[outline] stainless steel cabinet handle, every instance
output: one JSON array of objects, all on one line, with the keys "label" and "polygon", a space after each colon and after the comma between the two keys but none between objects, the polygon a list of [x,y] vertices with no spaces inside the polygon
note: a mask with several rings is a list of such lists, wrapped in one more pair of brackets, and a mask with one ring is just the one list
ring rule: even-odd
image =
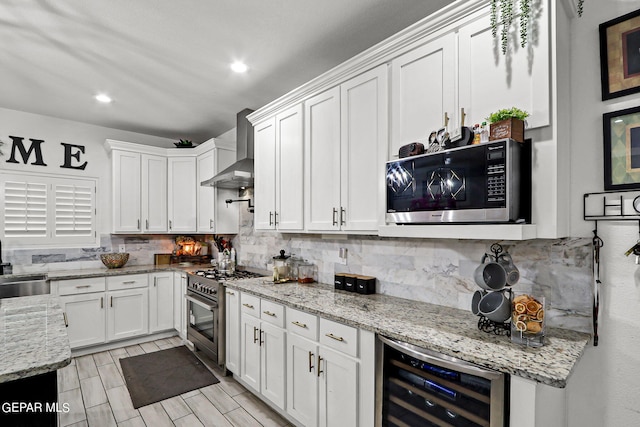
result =
[{"label": "stainless steel cabinet handle", "polygon": [[264,345],[264,341],[263,336],[264,332],[261,328],[260,330],[260,340],[259,344],[261,347],[263,343]]},{"label": "stainless steel cabinet handle", "polygon": [[273,218],[273,214],[270,210],[269,215],[269,226],[272,226],[273,224],[272,216]]},{"label": "stainless steel cabinet handle", "polygon": [[63,316],[65,325],[65,327],[68,327],[68,320],[66,312],[63,312]]},{"label": "stainless steel cabinet handle", "polygon": [[75,287],[78,289],[87,288],[91,287],[89,286],[91,285],[76,285]]},{"label": "stainless steel cabinet handle", "polygon": [[158,286],[157,285],[157,277],[154,277],[154,287]]},{"label": "stainless steel cabinet handle", "polygon": [[102,309],[104,308],[104,304],[103,297],[101,297],[100,302],[101,300],[100,304],[100,308]]},{"label": "stainless steel cabinet handle", "polygon": [[111,295],[110,300],[110,307],[113,307],[113,298]]},{"label": "stainless steel cabinet handle", "polygon": [[275,317],[276,315],[277,314],[269,311],[263,311],[263,313],[269,316]]},{"label": "stainless steel cabinet handle", "polygon": [[337,226],[338,224],[337,217],[337,213],[338,213],[336,208],[333,208],[332,211],[332,225]]},{"label": "stainless steel cabinet handle", "polygon": [[232,291],[227,290],[226,293],[229,295],[234,295],[236,294]]},{"label": "stainless steel cabinet handle", "polygon": [[339,336],[336,336],[330,333],[324,335],[335,340],[342,342],[344,341],[344,338]]},{"label": "stainless steel cabinet handle", "polygon": [[171,231],[172,227],[172,220],[169,220],[169,228]]},{"label": "stainless steel cabinet handle", "polygon": [[309,372],[312,372],[313,366],[313,361],[314,355],[310,350],[309,353]]},{"label": "stainless steel cabinet handle", "polygon": [[149,221],[147,218],[145,221],[146,229],[149,230]]},{"label": "stainless steel cabinet handle", "polygon": [[138,219],[137,222],[137,229],[140,230],[140,219]]},{"label": "stainless steel cabinet handle", "polygon": [[243,302],[243,306],[244,306],[250,309],[254,309],[254,306],[250,304],[244,303]]},{"label": "stainless steel cabinet handle", "polygon": [[321,361],[324,359],[319,355],[318,354],[317,367],[317,377],[319,378],[321,373],[324,372],[321,369]]},{"label": "stainless steel cabinet handle", "polygon": [[277,226],[278,224],[278,215],[277,211],[274,211],[274,226]]},{"label": "stainless steel cabinet handle", "polygon": [[209,220],[210,224],[210,229],[213,229],[213,219],[211,219]]},{"label": "stainless steel cabinet handle", "polygon": [[134,280],[130,281],[125,281],[121,282],[124,284],[132,284],[137,282]]},{"label": "stainless steel cabinet handle", "polygon": [[303,328],[307,328],[307,325],[303,323],[301,323],[297,321],[292,321],[291,323],[299,327]]},{"label": "stainless steel cabinet handle", "polygon": [[345,209],[341,207],[340,210],[340,225],[345,225],[346,223],[345,216],[346,218],[346,211]]},{"label": "stainless steel cabinet handle", "polygon": [[258,330],[258,328],[254,327],[253,328],[253,341],[255,344],[258,340],[257,336],[256,335],[256,334]]}]

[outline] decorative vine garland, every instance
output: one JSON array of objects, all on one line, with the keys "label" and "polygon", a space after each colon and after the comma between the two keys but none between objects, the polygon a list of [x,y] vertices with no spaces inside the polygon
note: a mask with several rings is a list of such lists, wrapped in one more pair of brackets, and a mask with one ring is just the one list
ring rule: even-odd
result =
[{"label": "decorative vine garland", "polygon": [[[520,44],[523,49],[526,45],[528,40],[528,35],[529,23],[531,15],[531,0],[499,0],[500,2],[500,22],[502,23],[501,38],[501,48],[503,55],[506,55],[508,44],[508,32],[513,22],[513,9],[515,1],[520,1],[520,35],[521,39]],[[498,0],[490,0],[490,21],[493,37],[497,39],[498,19]],[[584,0],[578,0],[577,7],[578,16],[582,17],[583,12]]]}]

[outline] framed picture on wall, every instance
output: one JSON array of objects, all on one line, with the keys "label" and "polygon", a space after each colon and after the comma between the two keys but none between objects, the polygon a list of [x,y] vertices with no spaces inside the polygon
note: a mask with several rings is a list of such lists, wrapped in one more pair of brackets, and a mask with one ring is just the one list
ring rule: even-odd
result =
[{"label": "framed picture on wall", "polygon": [[640,107],[635,107],[610,113],[603,114],[604,146],[604,190],[640,189]]},{"label": "framed picture on wall", "polygon": [[610,99],[640,92],[640,9],[599,25],[600,39],[600,51],[602,94],[602,100]]}]

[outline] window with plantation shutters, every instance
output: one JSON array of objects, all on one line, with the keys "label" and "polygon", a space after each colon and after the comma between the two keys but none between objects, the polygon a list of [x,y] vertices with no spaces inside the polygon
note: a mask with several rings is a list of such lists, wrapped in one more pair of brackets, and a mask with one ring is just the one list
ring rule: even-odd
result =
[{"label": "window with plantation shutters", "polygon": [[58,247],[83,245],[92,246],[97,244],[96,219],[96,180],[56,177],[43,175],[1,172],[0,177],[0,185],[3,205],[0,211],[4,226],[2,233],[2,241],[15,246],[37,247],[42,246],[54,246]]}]

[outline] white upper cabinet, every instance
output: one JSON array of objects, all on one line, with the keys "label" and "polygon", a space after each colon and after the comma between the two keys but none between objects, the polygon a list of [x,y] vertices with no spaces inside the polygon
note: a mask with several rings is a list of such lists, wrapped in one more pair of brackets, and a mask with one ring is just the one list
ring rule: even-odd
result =
[{"label": "white upper cabinet", "polygon": [[196,187],[197,184],[196,179],[196,159],[193,157],[168,157],[168,182],[169,232],[196,232]]},{"label": "white upper cabinet", "polygon": [[167,218],[167,157],[147,154],[142,154],[141,159],[141,202],[142,222],[143,232],[155,233],[166,232],[168,223]]},{"label": "white upper cabinet", "polygon": [[[499,33],[497,40],[492,37],[489,11],[488,7],[474,20],[459,29],[459,106],[465,108],[465,112],[477,123],[482,121],[491,113],[503,108],[517,107],[527,111],[532,115],[527,119],[528,129],[550,125],[549,30],[547,5],[535,11],[539,14],[530,30],[536,34],[536,41],[530,40],[526,47],[521,49],[519,31],[514,31],[509,40],[509,50],[506,56],[501,53]],[[517,24],[519,19],[514,19],[514,28],[518,30]]]},{"label": "white upper cabinet", "polygon": [[304,155],[303,128],[303,106],[299,104],[277,115],[275,120],[276,132],[276,207],[275,224],[277,229],[291,231],[302,230],[304,221],[303,214],[304,201],[303,197]]},{"label": "white upper cabinet", "polygon": [[197,191],[198,195],[197,200],[197,232],[213,233],[215,229],[214,227],[215,217],[215,188],[210,186],[199,186],[199,183],[214,176],[215,166],[215,153],[213,149],[197,156]]},{"label": "white upper cabinet", "polygon": [[141,154],[137,153],[118,151],[114,151],[113,154],[112,170],[113,176],[112,184],[113,188],[113,228],[114,232],[122,232],[139,233],[141,229],[141,163],[140,165]]},{"label": "white upper cabinet", "polygon": [[275,118],[270,118],[254,126],[254,173],[255,177],[254,194],[255,205],[254,212],[254,221],[256,230],[266,230],[275,229],[274,214],[276,207],[275,203],[276,199],[276,147]]},{"label": "white upper cabinet", "polygon": [[449,118],[449,127],[457,126],[456,83],[456,64],[455,33],[449,33],[396,58],[391,61],[391,99],[392,135],[388,156],[389,160],[396,158],[400,147],[412,142],[421,142],[427,147],[429,134],[444,126],[445,112]]},{"label": "white upper cabinet", "polygon": [[271,118],[267,119],[254,127],[255,159],[255,229],[268,230],[299,231],[303,229],[304,220],[303,215],[303,166],[304,160],[303,125],[303,113],[301,104],[297,104]]},{"label": "white upper cabinet", "polygon": [[382,215],[378,221],[380,210],[378,204],[384,201],[384,164],[388,133],[388,102],[387,65],[382,65],[341,85],[341,166],[340,170],[341,186],[341,208],[340,215],[341,229],[347,231],[377,231],[378,223],[383,220]]},{"label": "white upper cabinet", "polygon": [[305,163],[305,222],[307,230],[314,231],[322,231],[339,230],[340,224],[340,88],[336,87],[304,101]]}]

